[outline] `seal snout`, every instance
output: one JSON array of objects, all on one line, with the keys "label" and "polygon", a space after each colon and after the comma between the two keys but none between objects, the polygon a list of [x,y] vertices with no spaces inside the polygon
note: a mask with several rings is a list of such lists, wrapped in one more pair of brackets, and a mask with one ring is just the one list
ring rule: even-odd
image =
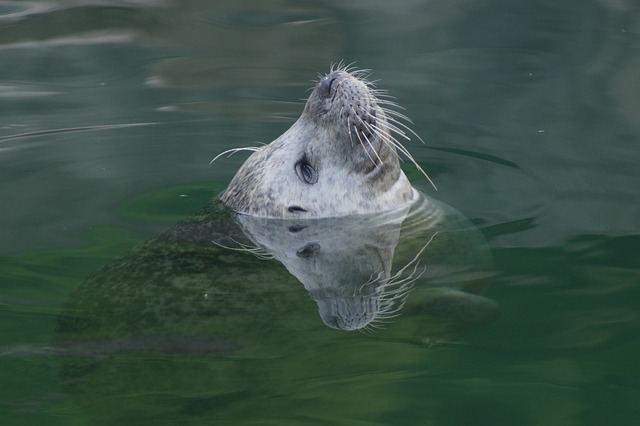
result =
[{"label": "seal snout", "polygon": [[332,109],[348,120],[349,132],[355,131],[360,138],[371,138],[377,125],[378,114],[375,96],[371,92],[366,82],[361,80],[356,76],[344,71],[334,71],[322,77],[317,83],[315,91],[319,99],[328,102],[322,106],[322,115]]}]

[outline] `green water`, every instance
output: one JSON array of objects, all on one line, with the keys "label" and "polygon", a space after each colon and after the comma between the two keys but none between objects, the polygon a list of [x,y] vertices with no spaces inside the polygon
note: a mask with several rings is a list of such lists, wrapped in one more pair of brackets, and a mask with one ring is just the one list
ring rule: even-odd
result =
[{"label": "green water", "polygon": [[[640,282],[640,149],[640,8],[634,1],[494,1],[318,2],[313,1],[149,2],[5,2],[0,5],[0,420],[4,424],[229,424],[636,425],[640,416],[639,320]],[[340,59],[374,70],[373,77],[403,105],[425,143],[411,142],[408,148],[439,186],[436,193],[408,163],[404,167],[414,184],[459,210],[479,227],[490,245],[496,272],[485,295],[500,305],[499,319],[455,340],[432,345],[395,337],[416,326],[408,314],[378,333],[345,332],[326,328],[303,287],[292,278],[265,288],[273,302],[296,300],[289,311],[281,308],[257,348],[189,353],[118,353],[107,356],[64,357],[53,352],[59,315],[75,290],[96,270],[198,209],[224,186],[244,159],[240,154],[209,165],[209,160],[225,149],[272,141],[298,116],[311,81]]]}]

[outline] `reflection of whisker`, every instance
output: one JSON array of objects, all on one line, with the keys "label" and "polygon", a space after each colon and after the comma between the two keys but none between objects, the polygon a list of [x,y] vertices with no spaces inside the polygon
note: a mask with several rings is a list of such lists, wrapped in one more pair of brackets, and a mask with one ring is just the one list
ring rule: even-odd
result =
[{"label": "reflection of whisker", "polygon": [[[408,295],[413,288],[413,284],[425,273],[426,267],[419,268],[420,264],[420,257],[439,232],[435,232],[431,237],[418,252],[415,257],[392,276],[389,279],[386,284],[380,287],[381,291],[377,298],[378,310],[373,320],[364,327],[368,332],[374,332],[384,328],[384,324],[388,323],[393,319],[399,316],[406,302]],[[408,271],[408,275],[402,276]]]},{"label": "reflection of whisker", "polygon": [[366,325],[362,327],[357,329],[360,333],[371,336],[372,335],[378,330],[374,330],[369,327],[369,324],[366,324]]},{"label": "reflection of whisker", "polygon": [[381,330],[385,328],[383,325],[377,324],[376,325],[375,320],[374,320],[358,330],[363,334],[372,335]]},{"label": "reflection of whisker", "polygon": [[353,296],[356,296],[357,294],[361,294],[364,288],[376,282],[382,281],[382,278],[384,278],[384,270],[380,270],[379,272],[373,272],[370,276],[368,280],[358,288],[354,290]]},{"label": "reflection of whisker", "polygon": [[374,320],[365,326],[364,328],[372,335],[382,330],[386,329],[386,326],[379,323]]},{"label": "reflection of whisker", "polygon": [[222,248],[234,251],[238,251],[245,252],[252,254],[258,258],[262,260],[270,260],[274,259],[274,255],[269,252],[263,248],[258,246],[250,246],[252,245],[242,243],[232,238],[230,238],[233,242],[239,245],[241,247],[234,247],[226,246],[213,240],[211,240],[212,243]]},{"label": "reflection of whisker", "polygon": [[408,268],[413,265],[414,269],[410,275],[411,276],[416,270],[419,263],[419,258],[439,232],[436,231],[425,244],[412,260],[409,262],[395,274],[392,277],[391,276],[387,285],[393,284],[395,279],[399,278],[404,272]]}]

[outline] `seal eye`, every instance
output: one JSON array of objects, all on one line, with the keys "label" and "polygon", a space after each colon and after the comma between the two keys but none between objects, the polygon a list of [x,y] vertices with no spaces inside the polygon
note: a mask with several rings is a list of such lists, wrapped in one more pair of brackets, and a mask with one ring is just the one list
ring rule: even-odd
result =
[{"label": "seal eye", "polygon": [[295,165],[295,170],[298,177],[304,182],[308,184],[315,184],[318,180],[317,173],[313,167],[307,162],[306,157],[301,158]]}]

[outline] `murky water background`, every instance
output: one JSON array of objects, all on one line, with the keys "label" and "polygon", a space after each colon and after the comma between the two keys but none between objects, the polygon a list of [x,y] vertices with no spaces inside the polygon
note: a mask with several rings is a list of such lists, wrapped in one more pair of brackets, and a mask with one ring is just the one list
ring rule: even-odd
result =
[{"label": "murky water background", "polygon": [[[639,321],[640,279],[640,148],[640,8],[635,1],[413,1],[338,2],[248,1],[237,2],[171,1],[0,2],[0,346],[0,414],[3,424],[198,424],[209,423],[308,424],[457,424],[634,425],[640,417]],[[462,212],[481,228],[492,250],[497,275],[486,295],[501,305],[499,320],[455,342],[432,346],[387,340],[384,336],[336,331],[323,326],[311,301],[308,312],[292,312],[295,318],[307,318],[297,328],[272,331],[282,345],[277,353],[241,360],[219,356],[212,371],[210,358],[158,354],[154,357],[123,356],[113,364],[120,375],[103,374],[80,394],[74,392],[66,363],[48,352],[62,304],[93,271],[200,207],[227,183],[244,158],[241,154],[209,165],[209,160],[225,149],[272,141],[298,116],[312,80],[340,59],[374,70],[373,77],[403,105],[426,144],[412,143],[409,148],[439,186],[437,194],[409,165],[405,168],[416,185]],[[149,377],[140,377],[136,387],[118,387],[118,380],[148,371],[163,377],[162,386]]]}]

